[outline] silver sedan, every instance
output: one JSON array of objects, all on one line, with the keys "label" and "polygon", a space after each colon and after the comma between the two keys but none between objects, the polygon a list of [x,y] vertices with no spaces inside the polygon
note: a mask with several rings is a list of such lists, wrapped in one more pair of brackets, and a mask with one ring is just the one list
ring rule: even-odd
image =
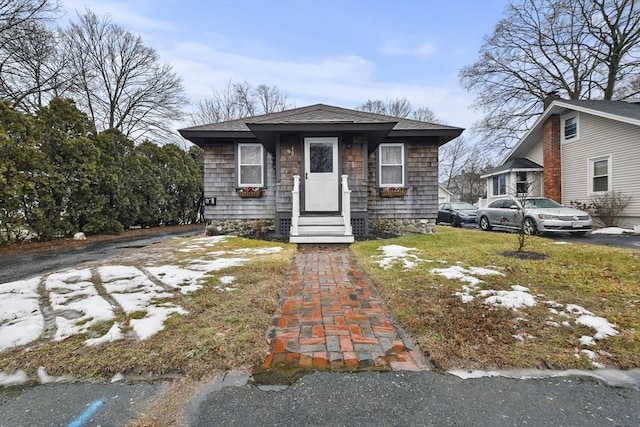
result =
[{"label": "silver sedan", "polygon": [[585,235],[592,227],[592,220],[588,212],[566,207],[550,199],[539,197],[531,197],[523,200],[508,198],[495,200],[486,207],[478,209],[476,219],[481,229],[487,231],[494,227],[498,227],[515,230],[523,230],[525,234],[564,233],[569,233],[580,236]]}]

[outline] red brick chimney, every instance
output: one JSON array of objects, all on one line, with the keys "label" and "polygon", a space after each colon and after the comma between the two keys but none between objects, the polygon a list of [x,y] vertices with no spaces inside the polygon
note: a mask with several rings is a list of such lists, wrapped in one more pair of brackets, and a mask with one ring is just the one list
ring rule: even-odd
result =
[{"label": "red brick chimney", "polygon": [[543,100],[543,111],[546,110],[549,106],[554,100],[561,99],[557,91],[550,91],[552,92],[548,92]]},{"label": "red brick chimney", "polygon": [[[562,204],[561,147],[560,141],[561,135],[561,124],[559,115],[555,114],[550,116],[543,124],[543,132],[542,136],[543,150],[543,165],[544,169],[543,176],[543,186],[544,196],[556,201]],[[543,101],[545,111],[553,100],[560,99],[557,92],[549,92]]]}]

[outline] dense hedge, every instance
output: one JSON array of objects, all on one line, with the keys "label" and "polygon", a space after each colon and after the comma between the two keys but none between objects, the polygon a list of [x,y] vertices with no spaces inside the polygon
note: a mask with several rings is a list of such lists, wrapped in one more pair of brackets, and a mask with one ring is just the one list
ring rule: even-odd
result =
[{"label": "dense hedge", "polygon": [[98,134],[93,123],[69,100],[56,98],[34,115],[20,112],[0,101],[0,242],[23,239],[28,235],[44,240],[81,231],[88,234],[120,232],[134,225],[150,226],[192,223],[200,220],[203,207],[203,151],[195,146],[186,151],[171,143],[160,147],[149,140],[137,145],[113,128]]}]

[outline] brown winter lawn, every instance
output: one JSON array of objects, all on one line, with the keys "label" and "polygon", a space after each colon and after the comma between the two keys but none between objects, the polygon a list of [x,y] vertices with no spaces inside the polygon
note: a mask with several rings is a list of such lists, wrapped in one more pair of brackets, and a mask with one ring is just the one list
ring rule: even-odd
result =
[{"label": "brown winter lawn", "polygon": [[[373,282],[398,323],[439,369],[466,368],[536,368],[557,369],[580,368],[593,369],[595,365],[627,369],[640,366],[640,251],[581,244],[579,238],[567,238],[568,244],[558,244],[548,238],[532,237],[524,250],[547,255],[544,260],[523,260],[502,255],[515,249],[517,236],[513,234],[438,227],[436,235],[410,236],[390,240],[361,242],[351,246],[360,264]],[[473,300],[464,303],[458,295],[468,283],[434,274],[431,270],[462,266],[467,272],[472,267],[484,267],[505,275],[474,275],[483,281],[471,293]],[[485,299],[496,294],[482,291],[512,291],[514,285],[526,287],[536,302],[535,306],[513,309],[486,304]],[[406,269],[398,262],[386,271],[378,265],[381,246],[391,244],[418,249],[412,252],[421,260],[412,269]],[[615,326],[619,334],[595,340],[589,345],[580,343],[581,336],[596,336],[596,331],[576,321],[585,313],[571,303],[591,313],[586,318],[602,317]]]},{"label": "brown winter lawn", "polygon": [[[568,239],[570,244],[561,245],[545,238],[530,238],[526,250],[547,255],[544,260],[521,260],[501,254],[515,249],[516,236],[508,233],[484,232],[439,227],[436,234],[359,242],[350,248],[398,323],[439,369],[466,368],[593,368],[594,364],[582,350],[590,350],[597,363],[606,366],[625,368],[640,367],[640,252],[581,244],[579,239]],[[285,249],[277,254],[257,257],[245,265],[224,270],[212,275],[204,288],[189,295],[177,295],[173,301],[189,312],[184,315],[171,315],[163,331],[144,341],[125,339],[95,347],[85,347],[83,336],[75,336],[60,342],[45,340],[0,353],[0,371],[25,370],[32,378],[39,366],[43,366],[49,375],[71,375],[77,378],[106,379],[117,373],[187,376],[191,379],[234,368],[246,368],[260,363],[269,351],[268,337],[286,280],[295,245],[237,238],[208,249],[214,251],[281,246]],[[452,266],[489,268],[504,275],[476,275],[482,282],[471,293],[475,298],[467,303],[455,294],[462,291],[464,282],[433,274],[432,269]],[[528,288],[537,305],[516,310],[486,304],[482,291],[512,290],[514,285]],[[386,270],[377,263],[383,245],[400,245],[412,249],[419,260],[413,268],[405,270],[399,263]],[[582,336],[595,336],[595,330],[576,322],[583,312],[568,304],[574,304],[614,325],[619,334],[597,339],[589,346],[579,341]],[[171,263],[189,262],[188,256],[206,256],[205,252],[188,255],[178,250],[185,240],[176,240],[136,253],[162,257]],[[235,292],[223,292],[216,290],[221,275],[236,276]],[[123,255],[129,265],[137,265],[136,255]],[[110,325],[105,325],[92,333],[102,335]]]}]

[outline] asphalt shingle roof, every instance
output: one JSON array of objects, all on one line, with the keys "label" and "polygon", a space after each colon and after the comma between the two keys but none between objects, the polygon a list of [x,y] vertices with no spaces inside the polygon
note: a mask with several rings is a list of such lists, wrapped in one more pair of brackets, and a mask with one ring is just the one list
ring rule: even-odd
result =
[{"label": "asphalt shingle roof", "polygon": [[385,123],[398,122],[392,130],[448,130],[461,128],[378,114],[354,110],[322,104],[316,104],[309,106],[297,108],[284,111],[229,121],[191,127],[183,129],[190,131],[250,131],[246,124],[311,124],[352,123],[360,124],[371,123]]},{"label": "asphalt shingle roof", "polygon": [[513,158],[515,159],[510,159],[501,165],[485,173],[483,176],[488,175],[493,175],[498,173],[516,169],[538,169],[542,170],[543,166],[526,158]]},{"label": "asphalt shingle roof", "polygon": [[623,101],[599,100],[560,100],[562,103],[579,106],[593,110],[628,118],[640,120],[640,104]]}]

